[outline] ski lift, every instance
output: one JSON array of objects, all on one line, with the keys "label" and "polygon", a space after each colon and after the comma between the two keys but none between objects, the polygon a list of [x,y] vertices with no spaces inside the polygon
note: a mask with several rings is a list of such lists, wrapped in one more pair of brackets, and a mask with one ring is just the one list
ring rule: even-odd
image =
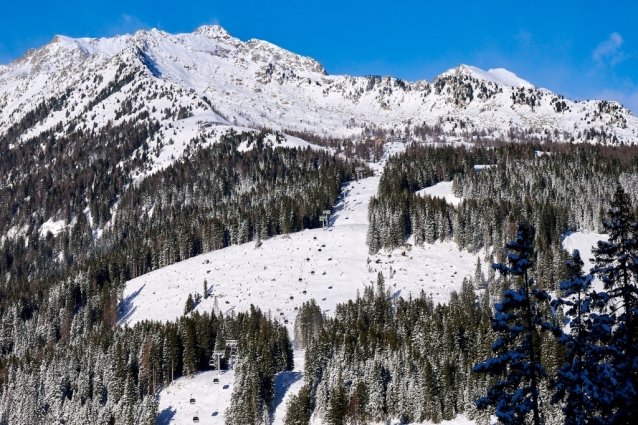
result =
[{"label": "ski lift", "polygon": [[193,422],[198,423],[199,421],[199,417],[197,412],[196,414],[193,418]]},{"label": "ski lift", "polygon": [[317,250],[320,252],[323,250],[320,248]]},{"label": "ski lift", "polygon": [[215,367],[216,365],[215,361],[211,358],[209,361],[209,363],[208,363],[210,367]]},{"label": "ski lift", "polygon": [[311,270],[311,275],[314,275],[315,274],[314,269],[312,272]]},{"label": "ski lift", "polygon": [[314,235],[313,240],[316,240],[318,238],[315,236]]},{"label": "ski lift", "polygon": [[288,319],[285,319],[284,322],[286,324],[290,323],[289,322]]},{"label": "ski lift", "polygon": [[305,290],[304,289],[303,294],[307,294],[307,291]]},{"label": "ski lift", "polygon": [[213,380],[213,384],[219,384],[219,378],[215,377]]},{"label": "ski lift", "polygon": [[300,276],[299,281],[300,282],[302,282],[302,278]]},{"label": "ski lift", "polygon": [[290,296],[290,300],[294,300],[294,296]]},{"label": "ski lift", "polygon": [[294,310],[297,311],[298,309],[298,307],[294,307]]},{"label": "ski lift", "polygon": [[280,316],[283,316],[284,314],[284,312],[280,312]]},{"label": "ski lift", "polygon": [[194,404],[196,403],[196,399],[191,395],[190,400],[189,399],[190,404]]},{"label": "ski lift", "polygon": [[309,257],[305,259],[307,260],[305,261],[308,261],[309,263],[310,259]]}]

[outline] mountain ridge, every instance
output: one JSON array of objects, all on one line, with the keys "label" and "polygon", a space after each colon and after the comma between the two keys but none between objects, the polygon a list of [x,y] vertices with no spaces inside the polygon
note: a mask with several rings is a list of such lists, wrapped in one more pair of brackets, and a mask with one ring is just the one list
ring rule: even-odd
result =
[{"label": "mountain ridge", "polygon": [[[66,128],[73,128],[71,121],[79,120],[96,129],[117,121],[114,104],[125,100],[110,95],[97,101],[95,97],[110,84],[114,84],[122,63],[137,69],[134,77],[117,92],[130,93],[133,87],[144,83],[144,102],[137,98],[138,108],[148,110],[150,115],[161,120],[152,110],[166,109],[165,103],[153,98],[152,86],[167,85],[167,90],[186,93],[173,102],[175,107],[192,108],[199,103],[208,105],[193,113],[203,119],[252,128],[266,127],[278,130],[311,133],[324,137],[363,137],[374,134],[386,134],[410,140],[415,138],[410,126],[439,126],[439,133],[463,138],[468,141],[481,137],[506,139],[513,131],[535,135],[538,140],[602,142],[608,144],[637,143],[638,119],[619,103],[612,101],[572,101],[543,88],[539,88],[503,68],[486,70],[463,64],[442,73],[431,81],[421,80],[410,82],[395,77],[331,75],[313,58],[301,56],[263,40],[251,39],[245,42],[233,37],[222,26],[201,26],[191,33],[172,34],[155,29],[107,38],[75,38],[56,36],[47,44],[0,68],[0,136],[41,103],[69,92],[63,119],[46,117],[24,136],[28,137],[60,123]],[[100,120],[93,108],[107,111]]]}]

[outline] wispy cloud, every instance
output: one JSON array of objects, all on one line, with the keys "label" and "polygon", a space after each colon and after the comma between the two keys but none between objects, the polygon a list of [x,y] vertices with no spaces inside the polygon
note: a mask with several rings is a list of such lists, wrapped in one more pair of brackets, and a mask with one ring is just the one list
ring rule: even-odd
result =
[{"label": "wispy cloud", "polygon": [[600,43],[592,53],[592,59],[600,64],[607,64],[614,65],[624,60],[626,56],[622,48],[624,41],[623,37],[619,33],[615,32],[610,35],[608,39]]},{"label": "wispy cloud", "polygon": [[119,35],[129,33],[133,33],[139,30],[144,29],[150,29],[151,26],[134,16],[126,14],[122,14],[120,18],[116,22],[109,25],[106,30],[106,35],[109,36]]}]

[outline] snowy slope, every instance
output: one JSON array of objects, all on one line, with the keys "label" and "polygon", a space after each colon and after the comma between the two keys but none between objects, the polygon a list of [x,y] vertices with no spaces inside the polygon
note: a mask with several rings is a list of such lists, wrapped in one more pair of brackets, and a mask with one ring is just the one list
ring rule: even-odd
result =
[{"label": "snowy slope", "polygon": [[288,322],[291,336],[296,307],[313,297],[327,314],[331,314],[337,304],[353,298],[367,285],[376,282],[377,272],[381,271],[395,296],[417,295],[422,290],[433,296],[435,303],[448,301],[450,291],[460,289],[463,278],[473,274],[477,255],[458,251],[454,243],[442,243],[369,255],[365,241],[367,230],[367,212],[369,199],[376,191],[379,177],[374,176],[348,184],[344,189],[344,199],[334,207],[329,230],[313,229],[265,240],[257,250],[254,243],[234,246],[200,255],[152,272],[127,282],[121,323],[133,324],[142,320],[173,320],[182,314],[189,293],[202,293],[205,279],[211,296],[196,307],[201,311],[211,311],[216,297],[222,313],[229,314],[232,310],[244,311],[254,304]]},{"label": "snowy slope", "polygon": [[[162,390],[159,395],[158,418],[158,425],[193,423],[193,416],[198,416],[201,425],[224,425],[224,413],[229,406],[234,382],[234,370],[223,371],[219,374],[215,369],[210,371],[200,372],[193,376],[178,379]],[[275,392],[274,411],[271,419],[273,425],[282,425],[285,414],[287,401],[291,394],[297,393],[303,382],[304,351],[298,350],[294,352],[294,371],[281,372],[275,376]],[[219,376],[219,383],[215,384],[213,380]],[[190,403],[190,398],[195,398],[195,404]]]},{"label": "snowy slope", "polygon": [[[204,254],[150,273],[127,282],[120,324],[133,324],[141,320],[172,320],[181,315],[188,293],[202,292],[204,279],[208,285],[211,297],[201,302],[196,308],[201,311],[212,311],[216,299],[223,314],[245,310],[253,303],[282,321],[287,320],[287,328],[292,338],[296,308],[304,301],[314,298],[327,315],[331,315],[336,305],[356,297],[358,291],[375,282],[378,270],[382,272],[394,296],[406,296],[424,291],[432,296],[436,302],[446,302],[452,290],[459,289],[463,278],[473,273],[478,255],[460,252],[453,243],[442,243],[369,255],[365,241],[368,224],[367,215],[369,198],[376,193],[380,172],[388,156],[399,152],[405,147],[396,143],[387,145],[385,158],[378,164],[370,164],[377,175],[344,185],[342,199],[333,209],[330,229],[308,230],[267,240],[257,249],[254,243],[230,247]],[[210,371],[179,379],[160,393],[158,424],[190,423],[196,413],[204,424],[221,424],[232,393],[233,371],[222,373],[219,386],[212,383],[217,372]],[[282,424],[288,398],[299,390],[303,382],[303,352],[296,350],[295,355],[295,371],[277,374],[275,406],[272,416],[273,424]],[[473,423],[463,417],[459,417],[449,425]],[[191,393],[196,399],[195,406],[188,403]]]}]

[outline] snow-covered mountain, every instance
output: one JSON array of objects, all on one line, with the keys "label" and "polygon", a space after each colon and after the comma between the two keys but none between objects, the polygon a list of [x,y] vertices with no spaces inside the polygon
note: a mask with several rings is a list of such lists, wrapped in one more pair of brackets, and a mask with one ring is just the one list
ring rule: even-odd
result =
[{"label": "snow-covered mountain", "polygon": [[186,134],[197,129],[197,120],[246,127],[301,131],[332,137],[359,136],[363,130],[386,129],[401,137],[414,137],[416,125],[440,126],[441,131],[462,136],[494,135],[506,137],[512,128],[533,132],[544,139],[635,143],[638,119],[616,101],[571,101],[519,78],[505,69],[481,70],[471,66],[461,65],[438,76],[432,81],[407,82],[393,77],[329,75],[317,60],[298,55],[264,41],[254,39],[244,42],[231,36],[221,26],[203,26],[191,33],[174,35],[155,29],[128,35],[97,39],[57,36],[48,44],[5,66],[0,66],[0,135],[20,126],[23,139],[55,127],[62,132],[78,128],[101,128],[110,122],[115,124],[143,111],[161,122],[194,116],[184,124]]}]

